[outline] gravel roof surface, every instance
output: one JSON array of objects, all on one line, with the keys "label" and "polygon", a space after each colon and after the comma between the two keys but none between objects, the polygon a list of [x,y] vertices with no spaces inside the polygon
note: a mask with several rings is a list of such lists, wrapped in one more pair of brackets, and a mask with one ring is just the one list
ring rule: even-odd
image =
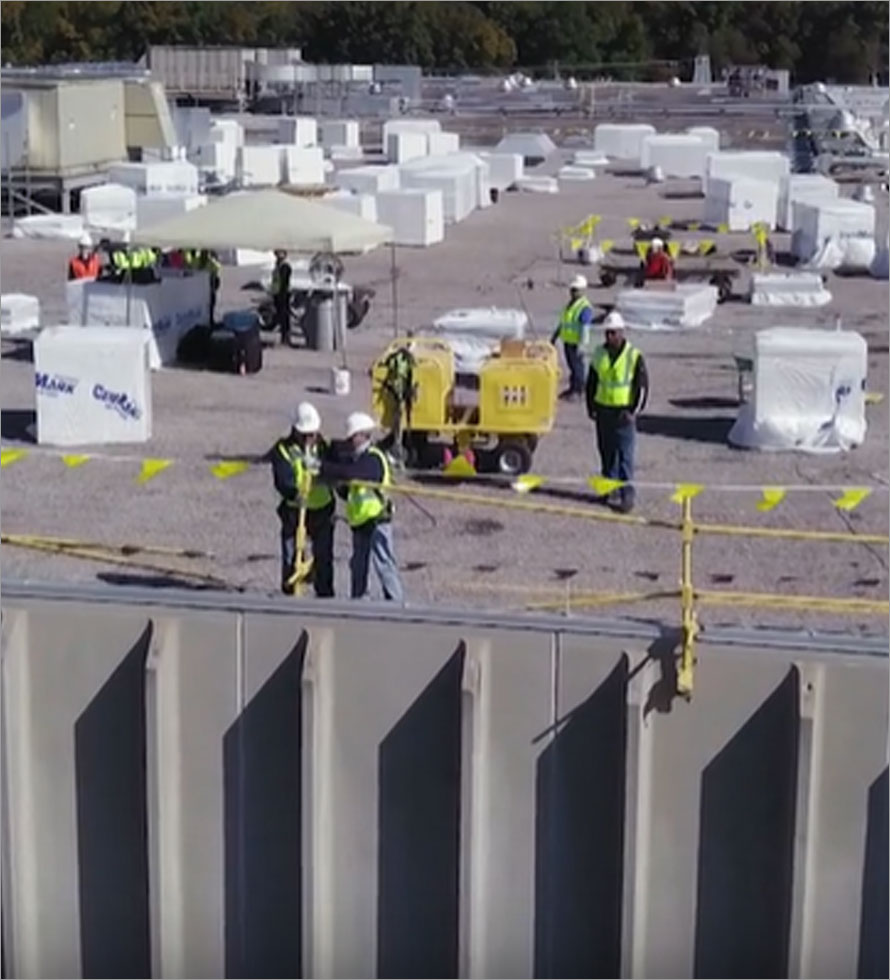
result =
[{"label": "gravel roof surface", "polygon": [[[353,393],[344,399],[328,393],[332,354],[268,347],[262,373],[246,378],[170,368],[153,374],[153,437],[147,446],[99,449],[106,455],[169,457],[177,464],[144,486],[134,484],[139,462],[98,458],[74,470],[40,448],[2,473],[2,521],[6,533],[65,536],[117,545],[125,542],[211,550],[215,559],[182,564],[251,591],[273,592],[278,584],[276,499],[266,465],[222,482],[208,472],[215,460],[262,455],[286,428],[288,411],[302,397],[316,401],[328,433],[339,435],[348,412],[369,406],[368,366],[393,335],[388,250],[345,259],[351,283],[376,285],[377,295],[366,322],[348,336]],[[832,304],[819,310],[763,310],[736,301],[720,306],[713,320],[694,332],[634,334],[648,361],[653,390],[636,449],[639,480],[720,484],[888,484],[888,401],[869,407],[867,443],[849,454],[831,456],[747,453],[729,447],[725,436],[737,412],[734,352],[749,351],[755,330],[772,325],[832,325],[840,314],[844,328],[862,332],[869,345],[869,391],[888,393],[888,289],[885,281],[831,276]],[[496,506],[419,497],[397,503],[396,543],[410,602],[520,608],[527,602],[590,590],[637,591],[677,588],[680,559],[678,533],[507,508],[508,502],[534,500],[591,513],[605,513],[595,503],[543,493],[521,499],[510,491],[464,485],[448,488],[489,498]],[[600,235],[628,243],[626,217],[700,219],[704,201],[684,195],[664,200],[665,188],[647,187],[639,177],[604,175],[591,183],[562,183],[559,195],[505,194],[499,203],[448,229],[446,242],[429,249],[398,250],[400,328],[419,326],[452,307],[518,305],[520,295],[542,336],[549,334],[564,298],[564,282],[578,269],[556,263],[553,231],[592,212],[604,215]],[[695,540],[694,575],[699,587],[886,599],[888,584],[886,547],[705,536]],[[707,490],[693,503],[696,519],[738,524],[887,533],[888,493],[878,491],[848,516],[837,511],[828,492],[793,493],[772,513],[757,512],[758,494]],[[2,290],[38,295],[44,324],[65,322],[64,275],[68,243],[2,240]],[[15,579],[168,583],[176,576],[3,547],[2,574]],[[534,472],[582,478],[597,471],[594,434],[582,406],[560,404],[556,428],[540,442]],[[27,344],[4,341],[0,372],[4,446],[30,445],[34,406],[33,369]],[[732,608],[703,609],[703,622],[883,631],[881,618]],[[226,268],[220,310],[250,305],[242,287],[257,271]],[[668,491],[642,489],[637,512],[646,517],[677,519]],[[626,607],[628,615],[677,622],[675,600]],[[346,591],[349,534],[340,523],[336,543],[338,592]],[[717,236],[722,251],[750,246],[748,235]],[[612,303],[616,289],[590,290],[594,304]],[[888,202],[884,193],[877,203],[885,228]],[[776,235],[777,248],[788,249],[788,236]],[[667,192],[689,190],[674,181]]]}]

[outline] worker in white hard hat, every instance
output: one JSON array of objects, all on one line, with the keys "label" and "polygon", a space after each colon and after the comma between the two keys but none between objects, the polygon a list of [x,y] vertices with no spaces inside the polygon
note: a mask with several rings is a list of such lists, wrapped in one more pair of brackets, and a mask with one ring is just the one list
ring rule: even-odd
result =
[{"label": "worker in white hard hat", "polygon": [[86,232],[78,241],[78,250],[76,255],[70,259],[68,267],[68,280],[97,279],[101,270],[101,259],[94,249],[91,236]]},{"label": "worker in white hard hat", "polygon": [[658,237],[652,237],[644,265],[644,280],[669,280],[674,278],[673,264],[665,249],[663,240]]},{"label": "worker in white hard hat", "polygon": [[569,370],[569,385],[559,398],[572,399],[580,398],[584,391],[585,369],[585,356],[589,343],[589,333],[593,318],[593,307],[585,294],[588,284],[586,277],[579,274],[572,279],[569,285],[569,299],[562,311],[558,324],[551,338],[551,342],[562,341],[567,365]]},{"label": "worker in white hard hat", "polygon": [[595,423],[603,477],[623,481],[624,485],[608,496],[606,502],[627,514],[633,509],[635,494],[633,488],[636,418],[646,405],[649,384],[646,366],[641,352],[625,338],[625,321],[619,312],[611,311],[604,320],[604,343],[593,351],[587,381],[586,395],[588,415]]},{"label": "worker in white hard hat", "polygon": [[281,524],[282,590],[285,594],[294,595],[297,571],[296,541],[300,507],[306,507],[305,527],[312,549],[312,581],[315,593],[319,597],[334,596],[333,549],[335,499],[331,487],[320,479],[319,472],[327,447],[322,437],[320,415],[313,404],[305,400],[296,406],[291,419],[291,432],[276,443],[271,455],[274,484],[281,498],[277,511]]},{"label": "worker in white hard hat", "polygon": [[352,530],[353,548],[351,563],[351,598],[363,599],[368,593],[369,567],[373,568],[386,600],[403,602],[403,589],[394,549],[392,527],[393,506],[387,488],[392,485],[391,463],[384,451],[374,444],[373,438],[376,427],[374,419],[362,412],[354,412],[347,418],[346,433],[348,447],[346,459],[322,462],[321,477],[329,482],[338,484],[338,494],[346,498],[346,518]]}]

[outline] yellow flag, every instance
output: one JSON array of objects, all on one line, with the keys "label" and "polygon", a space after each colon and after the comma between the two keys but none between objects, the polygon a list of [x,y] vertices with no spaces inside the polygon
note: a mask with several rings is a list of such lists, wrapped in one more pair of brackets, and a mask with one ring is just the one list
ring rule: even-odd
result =
[{"label": "yellow flag", "polygon": [[146,459],[143,460],[140,472],[136,480],[137,483],[142,484],[146,483],[152,479],[161,472],[172,466],[174,460],[164,459]]},{"label": "yellow flag", "polygon": [[0,451],[0,467],[4,467],[12,464],[28,455],[26,450],[10,449],[4,449]]},{"label": "yellow flag", "polygon": [[598,496],[606,496],[625,485],[623,481],[597,476],[593,476],[588,479],[588,484]]},{"label": "yellow flag", "polygon": [[86,454],[66,454],[61,457],[64,464],[70,468],[76,468],[84,464],[91,459],[91,456]]},{"label": "yellow flag", "polygon": [[882,403],[884,396],[882,392],[865,392],[865,403],[868,405],[873,405]]},{"label": "yellow flag", "polygon": [[847,488],[841,496],[834,501],[836,507],[841,510],[849,512],[853,510],[871,494],[871,490],[867,488]]},{"label": "yellow flag", "polygon": [[614,240],[610,239],[605,239],[600,242],[600,249],[604,255],[609,253],[614,247]]},{"label": "yellow flag", "polygon": [[716,231],[721,234],[725,234],[729,232],[729,228],[728,224],[724,222],[717,225],[716,227]]},{"label": "yellow flag", "polygon": [[224,480],[240,474],[244,472],[249,468],[249,464],[245,461],[223,461],[214,465],[211,469],[212,474],[219,479]]},{"label": "yellow flag", "polygon": [[570,249],[574,252],[580,250],[583,244],[584,244],[584,240],[580,238],[570,238]]},{"label": "yellow flag", "polygon": [[758,511],[765,512],[770,511],[776,507],[784,498],[787,492],[783,487],[764,487],[762,490],[762,496],[756,505]]},{"label": "yellow flag", "polygon": [[715,242],[710,239],[701,239],[698,244],[698,250],[701,255],[706,255],[715,248]]},{"label": "yellow flag", "polygon": [[658,218],[658,226],[663,229],[667,229],[672,225],[673,221],[672,217],[669,215],[664,215]]},{"label": "yellow flag", "polygon": [[443,473],[448,476],[457,477],[472,476],[476,475],[476,471],[472,464],[462,455],[458,455],[444,468]]},{"label": "yellow flag", "polygon": [[676,260],[680,253],[681,247],[681,243],[675,239],[667,243],[667,249],[668,253],[672,259]]},{"label": "yellow flag", "polygon": [[635,217],[627,218],[627,223],[632,230],[636,230],[640,225],[640,219]]},{"label": "yellow flag", "polygon": [[692,499],[702,492],[704,486],[697,484],[681,484],[677,485],[675,490],[670,499],[672,502],[681,503],[688,499]]},{"label": "yellow flag", "polygon": [[528,493],[542,485],[544,481],[544,477],[531,474],[524,474],[519,476],[512,485],[513,489],[519,493]]},{"label": "yellow flag", "polygon": [[645,261],[650,246],[648,241],[636,241],[634,244],[635,249],[641,261]]},{"label": "yellow flag", "polygon": [[700,222],[696,221],[692,221],[687,223],[688,230],[693,231],[697,231],[700,227]]}]

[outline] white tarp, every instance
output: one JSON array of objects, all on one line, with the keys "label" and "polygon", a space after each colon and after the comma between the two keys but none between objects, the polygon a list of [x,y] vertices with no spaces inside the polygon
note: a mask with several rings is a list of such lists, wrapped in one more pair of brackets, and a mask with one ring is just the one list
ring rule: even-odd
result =
[{"label": "white tarp", "polygon": [[628,328],[642,330],[684,330],[698,327],[712,316],[717,306],[718,291],[715,287],[699,284],[678,284],[672,289],[630,289],[619,291],[615,307],[623,317]]},{"label": "white tarp", "polygon": [[754,388],[751,402],[743,406],[728,440],[739,447],[766,450],[794,450],[812,453],[829,453],[850,449],[863,443],[866,431],[865,396],[868,346],[860,334],[850,331],[833,331],[786,327],[776,327],[756,333],[754,347]]},{"label": "white tarp", "polygon": [[390,228],[278,190],[269,190],[228,196],[206,206],[136,234],[139,243],[165,248],[203,248],[215,250],[237,247],[267,250],[279,248],[296,252],[332,251],[337,252],[363,251],[389,241],[393,235]]},{"label": "white tarp", "polygon": [[67,446],[146,442],[151,436],[152,409],[150,376],[144,333],[128,328],[62,326],[45,328],[34,342],[34,356],[37,423],[37,441],[42,444]]},{"label": "white tarp", "polygon": [[789,231],[793,230],[793,205],[798,202],[819,203],[838,199],[839,193],[838,184],[830,178],[820,174],[790,174],[780,178],[777,210],[776,227],[782,230]]},{"label": "white tarp", "polygon": [[594,130],[594,149],[600,153],[615,159],[638,163],[641,156],[643,139],[656,133],[655,127],[649,124],[621,124],[603,123],[596,126]]},{"label": "white tarp", "polygon": [[[13,238],[23,239],[58,240],[78,241],[84,234],[84,221],[82,215],[50,214],[37,214],[20,218],[16,218],[13,223]],[[126,234],[122,233],[122,239],[126,240]]]},{"label": "white tarp", "polygon": [[778,182],[735,176],[725,178],[712,178],[708,180],[705,191],[706,195],[703,213],[705,223],[714,226],[724,223],[728,225],[730,231],[746,231],[756,222],[765,223],[771,230],[775,224],[778,194]]},{"label": "white tarp", "polygon": [[438,337],[448,344],[454,354],[456,371],[463,373],[477,373],[484,363],[494,354],[502,340],[509,339],[523,340],[529,317],[522,311],[515,309],[493,308],[465,308],[452,310],[435,319],[432,326],[424,331]]},{"label": "white tarp", "polygon": [[825,287],[821,276],[815,273],[801,272],[769,273],[752,275],[750,297],[753,306],[780,306],[817,307],[825,305],[831,301],[832,295]]},{"label": "white tarp", "polygon": [[502,138],[495,148],[497,153],[513,153],[521,155],[525,164],[530,165],[541,162],[557,149],[548,135],[541,133],[513,133]]},{"label": "white tarp", "polygon": [[655,134],[644,137],[641,144],[640,157],[640,166],[644,171],[658,166],[667,178],[700,178],[704,176],[706,159],[711,150],[711,143],[695,135],[671,133],[673,134]]},{"label": "white tarp", "polygon": [[40,322],[40,306],[38,297],[26,294],[8,293],[0,295],[0,331],[5,335],[13,335],[39,328]]},{"label": "white tarp", "polygon": [[836,200],[816,203],[798,202],[793,205],[793,229],[791,247],[793,255],[802,261],[807,262],[814,258],[819,251],[829,239],[835,239],[842,243],[847,238],[875,238],[875,207],[869,204],[840,198]]},{"label": "white tarp", "polygon": [[197,272],[186,275],[169,274],[156,283],[131,285],[97,280],[76,280],[65,283],[69,323],[75,326],[90,327],[120,327],[139,331],[147,341],[150,366],[154,369],[175,362],[179,340],[192,327],[207,323],[209,319],[210,283],[207,272]]}]

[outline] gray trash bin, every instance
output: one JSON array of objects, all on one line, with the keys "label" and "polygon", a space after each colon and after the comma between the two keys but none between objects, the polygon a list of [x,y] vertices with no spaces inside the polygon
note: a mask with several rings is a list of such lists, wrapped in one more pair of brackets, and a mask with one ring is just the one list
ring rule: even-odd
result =
[{"label": "gray trash bin", "polygon": [[330,352],[335,349],[335,338],[334,307],[332,298],[329,294],[317,293],[309,296],[304,323],[304,330],[308,349]]}]

